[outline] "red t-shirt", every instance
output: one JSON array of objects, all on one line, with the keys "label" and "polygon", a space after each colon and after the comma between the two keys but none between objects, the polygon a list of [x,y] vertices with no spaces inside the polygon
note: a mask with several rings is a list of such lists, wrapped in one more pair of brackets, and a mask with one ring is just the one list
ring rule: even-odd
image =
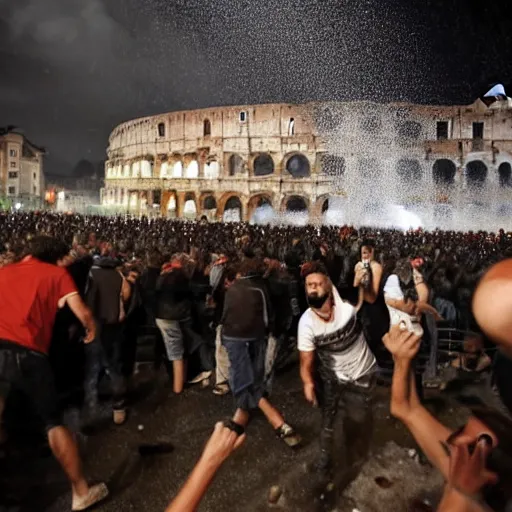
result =
[{"label": "red t-shirt", "polygon": [[66,269],[42,262],[32,257],[27,257],[22,262],[9,265],[0,269],[0,339],[11,341],[35,351],[47,354],[49,349],[56,315],[59,308],[59,302],[63,305],[63,299],[78,293],[76,286]]}]

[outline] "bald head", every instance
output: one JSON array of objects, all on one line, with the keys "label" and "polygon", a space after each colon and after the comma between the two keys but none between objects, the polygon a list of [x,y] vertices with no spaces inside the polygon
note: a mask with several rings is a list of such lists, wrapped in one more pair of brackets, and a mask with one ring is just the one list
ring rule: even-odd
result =
[{"label": "bald head", "polygon": [[508,355],[512,357],[512,258],[501,262],[492,267],[484,276],[479,283],[475,292],[473,300],[473,313],[479,325],[486,335],[502,348]]}]

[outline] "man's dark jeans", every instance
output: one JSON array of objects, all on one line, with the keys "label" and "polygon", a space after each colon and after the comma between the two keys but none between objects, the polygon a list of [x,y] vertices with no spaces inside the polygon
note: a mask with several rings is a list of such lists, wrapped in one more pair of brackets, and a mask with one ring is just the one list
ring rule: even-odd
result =
[{"label": "man's dark jeans", "polygon": [[98,384],[103,370],[107,370],[111,381],[113,400],[113,409],[123,409],[126,404],[126,394],[127,390],[126,379],[123,373],[124,354],[123,351],[123,343],[125,339],[125,324],[105,324],[98,327],[98,338],[91,343],[86,345],[86,367],[85,390],[86,404],[92,407],[97,403],[98,397]]},{"label": "man's dark jeans", "polygon": [[[375,374],[363,377],[354,383],[345,383],[335,379],[323,379],[319,396],[319,400],[322,410],[322,429],[320,437],[320,445],[322,454],[330,460],[332,458],[334,438],[334,425],[337,413],[340,409],[344,417],[343,426],[345,441],[345,448],[371,437],[373,429],[373,401],[376,382]],[[356,432],[358,439],[350,439]]]}]

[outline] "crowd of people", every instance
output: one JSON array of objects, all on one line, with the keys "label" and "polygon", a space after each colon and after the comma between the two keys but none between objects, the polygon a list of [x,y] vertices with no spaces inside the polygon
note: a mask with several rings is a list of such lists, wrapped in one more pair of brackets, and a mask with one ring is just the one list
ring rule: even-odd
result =
[{"label": "crowd of people", "polygon": [[[471,306],[476,285],[491,266],[512,256],[512,233],[422,231],[319,226],[268,226],[237,223],[184,222],[161,219],[67,215],[36,213],[0,213],[0,380],[26,394],[48,435],[49,445],[71,481],[74,510],[84,510],[104,498],[108,492],[104,484],[89,487],[83,476],[76,443],[62,423],[61,409],[71,401],[82,408],[83,425],[94,424],[99,410],[99,383],[105,375],[110,380],[113,423],[121,426],[127,419],[131,386],[142,338],[151,345],[154,368],[166,367],[173,393],[181,394],[187,384],[207,385],[211,380],[216,396],[231,392],[236,400],[233,418],[213,434],[233,448],[241,445],[252,411],[260,408],[279,439],[292,449],[301,446],[301,436],[269,399],[276,368],[298,351],[304,396],[313,405],[321,407],[320,450],[315,470],[328,473],[333,465],[334,419],[341,409],[347,421],[368,425],[372,420],[372,399],[381,367],[393,369],[392,410],[411,429],[424,453],[449,476],[447,446],[441,452],[424,440],[418,416],[432,426],[434,420],[420,408],[426,364],[437,347],[434,341],[439,325],[463,332],[481,350],[492,342],[481,331]],[[510,360],[499,351],[493,359],[499,392],[505,405],[511,409]],[[484,355],[459,357],[458,366],[479,365]],[[0,418],[8,409],[7,393],[0,393]],[[497,444],[497,434],[489,434],[484,441]],[[457,500],[449,490],[445,502]],[[195,510],[175,505],[168,510]],[[186,502],[198,503],[199,493]],[[8,421],[0,434],[8,435]]]}]

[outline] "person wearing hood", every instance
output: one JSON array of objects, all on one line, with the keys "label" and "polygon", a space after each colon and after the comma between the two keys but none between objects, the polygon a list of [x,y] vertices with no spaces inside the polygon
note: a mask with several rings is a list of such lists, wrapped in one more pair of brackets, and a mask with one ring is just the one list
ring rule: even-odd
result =
[{"label": "person wearing hood", "polygon": [[116,424],[123,424],[126,420],[126,380],[123,374],[123,345],[125,338],[125,329],[126,307],[131,297],[131,287],[120,271],[119,261],[106,255],[95,259],[89,275],[89,280],[86,292],[86,300],[93,313],[98,326],[98,338],[87,347],[86,360],[86,377],[85,392],[86,404],[90,412],[94,413],[98,400],[98,383],[102,370],[107,367],[111,380],[113,395],[113,419]]}]

